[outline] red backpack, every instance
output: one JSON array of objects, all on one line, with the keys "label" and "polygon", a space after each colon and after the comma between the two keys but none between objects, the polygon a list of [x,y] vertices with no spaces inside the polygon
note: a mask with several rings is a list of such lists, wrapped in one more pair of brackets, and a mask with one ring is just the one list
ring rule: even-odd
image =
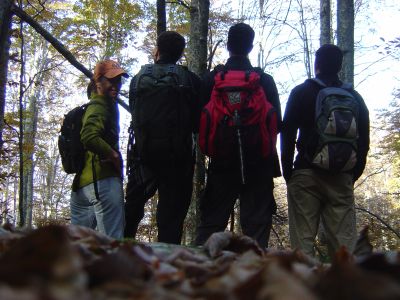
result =
[{"label": "red backpack", "polygon": [[271,104],[267,99],[264,91],[260,83],[260,73],[254,70],[245,71],[235,70],[226,70],[218,72],[215,76],[215,81],[210,100],[203,110],[201,114],[199,134],[199,145],[203,153],[210,157],[228,161],[240,158],[242,168],[244,162],[258,161],[269,157],[275,150],[277,135],[277,115],[275,110]]}]

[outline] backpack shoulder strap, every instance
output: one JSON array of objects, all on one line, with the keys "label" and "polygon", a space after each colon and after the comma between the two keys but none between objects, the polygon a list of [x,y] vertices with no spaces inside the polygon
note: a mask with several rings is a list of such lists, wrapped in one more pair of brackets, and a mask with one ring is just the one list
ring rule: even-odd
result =
[{"label": "backpack shoulder strap", "polygon": [[145,75],[152,75],[154,71],[154,68],[155,64],[145,64],[147,65],[142,65],[140,71],[134,76],[135,80],[133,84],[132,86],[131,84],[131,88],[133,88],[133,92],[136,94],[137,89],[142,77]]},{"label": "backpack shoulder strap", "polygon": [[342,88],[348,91],[352,91],[354,89],[352,84],[350,83],[342,83],[341,88]]},{"label": "backpack shoulder strap", "polygon": [[191,78],[188,68],[185,66],[175,64],[171,64],[164,67],[167,74],[174,74],[176,77],[178,84],[183,87],[188,87],[192,88],[193,84]]},{"label": "backpack shoulder strap", "polygon": [[147,75],[152,74],[154,69],[156,65],[154,64],[146,64],[141,67],[141,69],[138,74],[139,76],[145,74]]},{"label": "backpack shoulder strap", "polygon": [[314,77],[316,78],[312,78],[308,80],[316,83],[320,86],[324,88],[328,87],[327,86],[323,81],[318,78]]},{"label": "backpack shoulder strap", "polygon": [[258,67],[253,67],[252,70],[253,71],[259,74],[261,78],[261,75],[265,72],[263,72],[262,68]]},{"label": "backpack shoulder strap", "polygon": [[226,70],[225,65],[221,64],[217,65],[214,69],[215,73],[221,72]]}]

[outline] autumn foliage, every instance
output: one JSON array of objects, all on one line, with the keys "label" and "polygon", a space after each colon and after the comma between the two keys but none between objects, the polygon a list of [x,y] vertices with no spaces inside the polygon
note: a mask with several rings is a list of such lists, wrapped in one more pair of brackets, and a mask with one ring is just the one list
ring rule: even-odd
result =
[{"label": "autumn foliage", "polygon": [[331,265],[320,263],[298,251],[264,251],[250,238],[226,232],[217,233],[211,236],[203,248],[192,248],[158,243],[148,244],[137,243],[133,241],[116,241],[84,227],[51,225],[26,233],[9,229],[0,229],[0,299],[32,300],[37,299],[185,299],[298,299],[400,299],[400,253],[372,254],[357,258],[341,248]]}]

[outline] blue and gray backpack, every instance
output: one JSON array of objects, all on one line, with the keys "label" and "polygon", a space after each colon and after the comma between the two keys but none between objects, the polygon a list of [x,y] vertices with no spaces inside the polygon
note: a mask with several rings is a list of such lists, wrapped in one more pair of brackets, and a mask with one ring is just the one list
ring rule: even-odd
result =
[{"label": "blue and gray backpack", "polygon": [[322,87],[317,96],[315,110],[315,117],[316,135],[318,140],[316,150],[311,158],[311,163],[316,167],[333,172],[343,172],[352,170],[356,164],[357,160],[358,123],[359,115],[359,102],[350,92],[352,88],[350,84],[344,84],[340,87],[330,87],[317,78],[311,79]]}]

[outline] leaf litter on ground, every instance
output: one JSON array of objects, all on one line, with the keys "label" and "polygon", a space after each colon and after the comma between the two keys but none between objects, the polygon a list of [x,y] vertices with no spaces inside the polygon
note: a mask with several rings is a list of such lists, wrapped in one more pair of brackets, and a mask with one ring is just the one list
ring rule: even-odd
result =
[{"label": "leaf litter on ground", "polygon": [[229,299],[236,300],[253,299],[257,300],[348,299],[400,299],[400,253],[373,253],[368,238],[367,229],[362,231],[358,248],[359,256],[350,253],[344,248],[340,249],[331,264],[323,264],[297,250],[286,250],[262,249],[249,237],[228,232],[221,232],[213,234],[203,247],[189,247],[159,243],[140,243],[133,241],[117,241],[88,228],[71,225],[67,226],[52,225],[29,231],[17,230],[11,227],[0,228],[0,299],[5,300],[75,300],[178,299]]}]

